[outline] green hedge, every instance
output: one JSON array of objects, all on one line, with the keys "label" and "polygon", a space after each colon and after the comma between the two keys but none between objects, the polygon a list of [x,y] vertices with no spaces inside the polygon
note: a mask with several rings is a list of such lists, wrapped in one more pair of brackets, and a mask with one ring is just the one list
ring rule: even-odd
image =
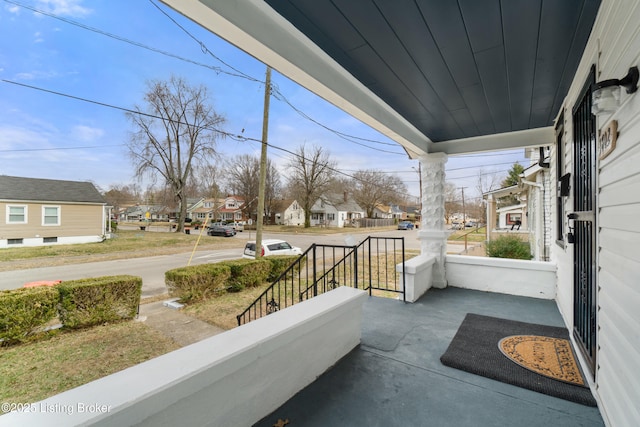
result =
[{"label": "green hedge", "polygon": [[271,265],[271,269],[269,274],[267,277],[267,282],[272,282],[279,278],[282,273],[296,260],[298,259],[299,255],[281,255],[275,256],[264,257]]},{"label": "green hedge", "polygon": [[64,327],[73,328],[79,328],[126,319],[131,319],[137,315],[141,294],[142,278],[133,276],[124,275],[120,276],[108,276],[68,281],[64,281],[57,286],[60,295],[59,318]]},{"label": "green hedge", "polygon": [[204,299],[213,294],[227,288],[227,281],[231,275],[230,267],[218,262],[217,264],[205,264],[178,268],[165,272],[165,282],[170,295],[174,297],[179,297],[181,301],[186,302],[198,301]]},{"label": "green hedge", "polygon": [[245,259],[226,261],[220,263],[226,265],[230,268],[231,274],[227,282],[229,292],[235,292],[240,291],[246,287],[252,287],[257,286],[265,282],[271,270],[271,263],[262,258],[257,260]]},{"label": "green hedge", "polygon": [[510,235],[503,235],[493,240],[486,242],[486,255],[490,257],[517,259],[530,260],[532,257],[529,243],[522,241],[519,237]]},{"label": "green hedge", "polygon": [[0,337],[4,345],[25,341],[48,322],[55,318],[57,313],[58,291],[55,287],[38,287],[36,288],[23,288],[0,292]]}]

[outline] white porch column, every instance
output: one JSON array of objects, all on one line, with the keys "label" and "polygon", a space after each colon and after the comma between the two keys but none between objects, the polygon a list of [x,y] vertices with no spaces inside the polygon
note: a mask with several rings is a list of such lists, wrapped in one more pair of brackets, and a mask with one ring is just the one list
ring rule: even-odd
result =
[{"label": "white porch column", "polygon": [[420,158],[422,173],[422,210],[421,229],[418,233],[418,238],[421,242],[421,253],[435,257],[435,263],[433,267],[433,286],[437,288],[443,288],[447,286],[447,282],[445,274],[445,260],[448,236],[450,232],[445,229],[444,209],[445,165],[448,159],[447,155],[443,153],[424,154]]}]

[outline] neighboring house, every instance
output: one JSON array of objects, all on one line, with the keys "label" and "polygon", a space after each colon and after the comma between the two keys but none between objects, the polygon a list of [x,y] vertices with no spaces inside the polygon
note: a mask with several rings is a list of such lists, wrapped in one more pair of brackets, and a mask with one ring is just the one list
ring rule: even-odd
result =
[{"label": "neighboring house", "polygon": [[529,231],[529,240],[534,261],[535,260],[548,261],[550,257],[552,238],[552,225],[553,217],[552,213],[553,205],[553,194],[550,170],[550,165],[548,161],[540,151],[537,156],[534,151],[532,158],[533,164],[526,169],[521,176],[519,185],[526,193],[526,197],[524,201],[526,204],[526,216],[523,220]]},{"label": "neighboring house", "polygon": [[100,242],[105,239],[107,218],[106,202],[91,182],[84,182],[0,176],[0,248]]},{"label": "neighboring house", "polygon": [[401,206],[399,207],[403,213],[401,219],[403,220],[420,221],[421,217],[421,215],[420,208],[417,206],[409,205],[407,206]]},{"label": "neighboring house", "polygon": [[311,226],[319,226],[317,225],[341,228],[347,226],[352,226],[356,220],[360,219],[365,217],[365,212],[346,192],[341,195],[334,194],[322,197],[311,207]]},{"label": "neighboring house", "polygon": [[523,231],[527,230],[526,213],[526,209],[527,205],[523,203],[516,205],[507,206],[497,209],[498,223],[497,229],[493,229],[496,231]]},{"label": "neighboring house", "polygon": [[169,221],[169,214],[166,207],[159,205],[135,205],[125,209],[120,218],[121,221],[129,221],[133,222],[138,221]]},{"label": "neighboring house", "polygon": [[240,222],[245,220],[242,210],[242,206],[244,205],[244,198],[237,196],[228,195],[227,197],[221,200],[221,202],[216,209],[214,214],[216,220],[220,220],[229,222],[231,221]]},{"label": "neighboring house", "polygon": [[217,204],[217,199],[209,198],[202,198],[191,205],[187,209],[187,216],[195,221],[208,222],[213,222],[213,213],[215,208]]},{"label": "neighboring house", "polygon": [[398,205],[392,205],[390,206],[391,210],[391,214],[393,219],[401,220],[406,217],[406,212]]},{"label": "neighboring house", "polygon": [[274,219],[275,224],[280,225],[294,225],[299,226],[304,224],[305,217],[304,210],[296,200],[281,200],[276,203]]},{"label": "neighboring house", "polygon": [[[498,235],[506,233],[517,233],[522,240],[529,240],[532,255],[534,260],[549,260],[552,229],[551,223],[552,219],[552,195],[548,160],[537,150],[533,151],[527,150],[527,155],[531,160],[531,165],[524,170],[520,177],[517,185],[496,190],[483,194],[486,204],[488,222],[487,233],[487,240],[495,239]],[[521,202],[516,205],[505,206],[496,209],[497,199],[508,196],[515,196]]]},{"label": "neighboring house", "polygon": [[392,206],[379,204],[374,209],[373,214],[373,218],[380,219],[392,219],[393,217],[393,210]]}]

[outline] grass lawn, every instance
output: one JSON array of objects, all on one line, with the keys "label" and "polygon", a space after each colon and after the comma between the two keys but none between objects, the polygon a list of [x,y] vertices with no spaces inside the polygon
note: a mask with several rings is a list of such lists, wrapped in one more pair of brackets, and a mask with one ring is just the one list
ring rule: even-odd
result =
[{"label": "grass lawn", "polygon": [[486,241],[486,227],[482,227],[480,228],[470,228],[463,230],[456,230],[449,236],[448,241],[457,243],[464,242],[466,236],[468,242],[482,242]]},{"label": "grass lawn", "polygon": [[126,321],[115,324],[99,326],[82,330],[56,333],[52,338],[0,349],[0,401],[12,403],[32,403],[100,378],[177,349],[179,346],[161,334],[141,323],[133,321]]},{"label": "grass lawn", "polygon": [[237,321],[236,316],[240,314],[262,294],[269,284],[264,284],[260,286],[252,288],[247,288],[239,292],[230,293],[226,292],[221,293],[212,298],[185,306],[183,312],[211,324],[227,330],[237,327]]},{"label": "grass lawn", "polygon": [[210,249],[243,248],[245,243],[243,240],[229,239],[222,237],[200,236],[196,234],[131,231],[125,230],[117,232],[116,237],[97,243],[91,243],[75,245],[56,245],[36,247],[9,248],[0,250],[0,271],[77,263],[83,262],[163,255],[199,249]]}]

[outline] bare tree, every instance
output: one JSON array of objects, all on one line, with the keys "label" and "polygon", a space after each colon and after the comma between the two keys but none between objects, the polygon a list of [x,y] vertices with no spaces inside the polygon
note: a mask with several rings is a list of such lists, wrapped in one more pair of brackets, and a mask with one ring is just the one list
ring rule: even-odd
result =
[{"label": "bare tree", "polygon": [[487,171],[483,168],[479,168],[478,171],[476,190],[481,197],[485,193],[486,193],[495,189],[500,188],[500,179],[497,172],[493,171]]},{"label": "bare tree", "polygon": [[[228,191],[244,198],[245,202],[242,208],[246,215],[250,216],[257,215],[260,158],[246,154],[235,156],[229,163],[226,171],[228,180],[227,187]],[[267,161],[267,169],[265,195],[265,213],[269,216],[274,207],[274,204],[281,191],[281,179],[277,170],[269,158]]]},{"label": "bare tree", "polygon": [[309,228],[311,224],[310,220],[311,216],[311,209],[314,204],[326,190],[332,182],[331,172],[336,163],[330,159],[329,153],[324,151],[321,146],[313,146],[309,151],[304,144],[297,149],[295,156],[290,161],[288,166],[291,172],[289,178],[290,187],[293,191],[294,197],[300,204],[304,210],[305,218],[304,227]]},{"label": "bare tree", "polygon": [[266,218],[273,218],[275,214],[275,210],[282,192],[282,180],[280,174],[277,169],[272,163],[270,159],[267,159],[267,172],[266,177],[265,200],[264,206]]},{"label": "bare tree", "polygon": [[103,193],[103,196],[109,205],[114,206],[114,212],[118,213],[121,208],[132,205],[139,202],[138,194],[136,193],[136,189],[126,185],[114,185],[112,184],[107,191]]},{"label": "bare tree", "polygon": [[150,176],[154,178],[161,177],[166,185],[170,187],[180,212],[176,231],[181,232],[184,228],[187,206],[185,188],[195,165],[209,163],[216,155],[215,147],[217,139],[222,135],[216,128],[226,120],[214,110],[208,99],[208,92],[205,86],[191,86],[181,78],[173,76],[167,81],[154,81],[149,83],[149,89],[145,96],[146,108],[135,107],[136,113],[126,113],[136,129],[131,136],[129,144],[129,152],[135,167],[135,172],[137,177]]},{"label": "bare tree", "polygon": [[221,186],[222,178],[222,168],[216,164],[204,164],[202,165],[197,165],[193,170],[190,187],[194,188],[189,192],[194,194],[209,198],[219,198],[222,192]]},{"label": "bare tree", "polygon": [[445,219],[448,224],[452,216],[456,213],[462,210],[461,206],[462,206],[461,200],[458,194],[458,190],[455,184],[451,182],[447,182],[445,185],[444,194],[445,204],[444,202],[445,214]]},{"label": "bare tree", "polygon": [[400,178],[394,175],[390,175],[379,170],[360,170],[354,173],[354,187],[353,196],[356,202],[365,210],[367,217],[373,218],[374,214],[374,210],[379,204],[399,203],[407,192],[406,186]]}]

